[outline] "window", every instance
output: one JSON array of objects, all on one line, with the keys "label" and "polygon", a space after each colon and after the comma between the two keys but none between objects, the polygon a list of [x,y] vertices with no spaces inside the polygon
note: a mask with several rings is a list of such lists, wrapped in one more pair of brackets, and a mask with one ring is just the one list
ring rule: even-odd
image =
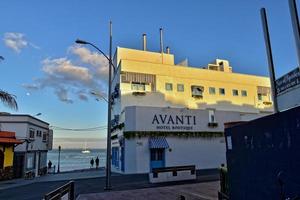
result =
[{"label": "window", "polygon": [[165,90],[168,91],[172,91],[173,89],[172,83],[165,83]]},{"label": "window", "polygon": [[257,88],[257,97],[259,101],[268,102],[272,101],[271,100],[270,98],[271,90],[269,87],[259,86]]},{"label": "window", "polygon": [[225,89],[223,88],[219,88],[219,94],[221,95],[225,95]]},{"label": "window", "polygon": [[149,150],[151,151],[151,161],[162,161],[164,156],[164,149],[153,149]]},{"label": "window", "polygon": [[247,96],[247,91],[246,90],[242,90],[241,93],[242,96],[245,97]]},{"label": "window", "polygon": [[261,101],[262,101],[262,94],[258,94],[258,100]]},{"label": "window", "polygon": [[35,163],[35,153],[32,152],[28,152],[26,156],[27,158],[27,166],[26,167],[28,170],[33,169],[34,169]]},{"label": "window", "polygon": [[42,140],[43,142],[47,142],[47,132],[43,132]]},{"label": "window", "polygon": [[179,92],[183,92],[184,90],[184,85],[182,84],[177,84],[177,91]]},{"label": "window", "polygon": [[234,89],[232,91],[233,96],[238,96],[238,90]]},{"label": "window", "polygon": [[209,94],[210,94],[214,95],[216,92],[214,87],[209,87]]},{"label": "window", "polygon": [[209,123],[214,123],[215,121],[215,110],[209,110]]},{"label": "window", "polygon": [[202,86],[191,86],[192,93],[192,97],[198,98],[202,98],[203,97],[204,87]]},{"label": "window", "polygon": [[34,139],[35,137],[35,130],[34,129],[30,129],[29,132],[29,137],[30,139]]},{"label": "window", "polygon": [[145,91],[145,83],[142,83],[132,82],[131,87],[132,90],[139,91]]},{"label": "window", "polygon": [[36,132],[37,137],[41,137],[42,135],[42,131],[38,130]]}]

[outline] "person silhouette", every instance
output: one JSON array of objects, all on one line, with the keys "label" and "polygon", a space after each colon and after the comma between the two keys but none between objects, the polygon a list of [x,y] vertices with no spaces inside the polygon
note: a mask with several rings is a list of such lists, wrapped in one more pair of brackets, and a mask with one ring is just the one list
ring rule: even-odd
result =
[{"label": "person silhouette", "polygon": [[92,158],[90,162],[91,166],[92,169],[94,164],[94,159]]},{"label": "person silhouette", "polygon": [[99,165],[99,159],[97,155],[97,158],[95,160],[96,165],[96,169],[98,169]]},{"label": "person silhouette", "polygon": [[48,169],[51,169],[52,165],[51,159],[50,161],[49,159],[48,165]]}]

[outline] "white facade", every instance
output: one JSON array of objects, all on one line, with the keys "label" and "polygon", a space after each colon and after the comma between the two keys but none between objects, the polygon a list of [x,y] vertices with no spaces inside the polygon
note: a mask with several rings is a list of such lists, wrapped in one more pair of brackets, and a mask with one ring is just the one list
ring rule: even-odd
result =
[{"label": "white facade", "polygon": [[15,132],[16,134],[16,138],[25,141],[21,144],[15,147],[14,167],[18,168],[14,170],[19,174],[16,176],[23,176],[25,172],[29,171],[33,171],[37,177],[47,166],[47,152],[52,149],[53,131],[49,128],[49,124],[43,121],[29,115],[20,115],[6,114],[4,115],[0,115],[0,126],[1,130]]},{"label": "white facade", "polygon": [[[220,165],[226,161],[224,139],[219,137],[217,138],[211,138],[207,139],[198,137],[189,137],[191,138],[169,136],[167,139],[170,148],[165,150],[165,167],[188,165],[195,165],[197,169],[204,169],[215,168]],[[126,149],[125,154],[125,166],[124,173],[128,174],[137,173],[146,173],[150,172],[150,151],[149,146],[148,137],[140,137],[142,138],[137,138],[125,140],[125,145]],[[119,166],[113,166],[115,171],[120,171],[121,165],[121,161]]]},{"label": "white facade", "polygon": [[[249,114],[231,111],[205,110],[195,109],[159,107],[135,106],[129,106],[124,109],[123,116],[125,120],[123,129],[115,132],[122,136],[124,141],[120,141],[120,137],[113,140],[112,147],[119,149],[118,156],[119,162],[113,162],[113,170],[125,173],[148,173],[151,169],[151,161],[149,139],[157,134],[163,135],[168,143],[169,147],[164,150],[164,161],[163,166],[167,167],[189,165],[195,165],[197,169],[201,169],[216,168],[225,162],[225,149],[224,138],[221,137],[224,130],[224,123],[261,117],[267,114]],[[211,115],[213,115],[213,123]]]}]

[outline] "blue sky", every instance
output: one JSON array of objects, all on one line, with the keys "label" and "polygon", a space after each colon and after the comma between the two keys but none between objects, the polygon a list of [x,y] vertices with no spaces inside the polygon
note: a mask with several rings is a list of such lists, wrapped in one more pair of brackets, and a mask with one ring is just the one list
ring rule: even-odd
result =
[{"label": "blue sky", "polygon": [[[141,49],[141,35],[147,32],[148,44],[148,49],[154,51],[159,50],[159,27],[164,27],[164,45],[170,47],[175,56],[176,62],[188,58],[190,65],[196,67],[205,66],[216,58],[228,59],[235,72],[263,75],[268,75],[267,62],[259,11],[260,7],[266,7],[268,14],[277,77],[289,71],[297,66],[297,60],[287,0],[259,0],[243,1],[239,0],[163,1],[156,0],[148,1],[135,0],[121,1],[112,0],[108,1],[91,0],[83,1],[78,0],[66,1],[53,0],[49,1],[31,0],[27,1],[7,0],[0,3],[1,10],[0,15],[1,22],[0,29],[0,54],[6,59],[0,63],[1,76],[0,88],[16,95],[19,105],[18,113],[35,114],[41,112],[40,118],[55,126],[75,128],[95,127],[105,125],[106,119],[106,103],[88,95],[88,91],[92,89],[102,92],[106,90],[106,81],[105,59],[88,48],[74,45],[74,39],[80,38],[93,42],[99,46],[104,52],[108,52],[108,21],[113,20],[113,39],[114,47],[118,46]],[[73,132],[55,131],[55,137],[64,138],[84,138],[104,140],[105,130],[94,132]],[[15,112],[0,104],[0,111],[9,112]]]}]

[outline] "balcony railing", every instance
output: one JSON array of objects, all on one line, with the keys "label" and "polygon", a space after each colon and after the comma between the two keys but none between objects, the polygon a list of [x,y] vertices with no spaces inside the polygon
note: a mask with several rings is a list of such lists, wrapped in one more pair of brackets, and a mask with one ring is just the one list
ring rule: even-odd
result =
[{"label": "balcony railing", "polygon": [[218,123],[216,122],[209,122],[208,125],[208,127],[217,127],[218,125]]}]

